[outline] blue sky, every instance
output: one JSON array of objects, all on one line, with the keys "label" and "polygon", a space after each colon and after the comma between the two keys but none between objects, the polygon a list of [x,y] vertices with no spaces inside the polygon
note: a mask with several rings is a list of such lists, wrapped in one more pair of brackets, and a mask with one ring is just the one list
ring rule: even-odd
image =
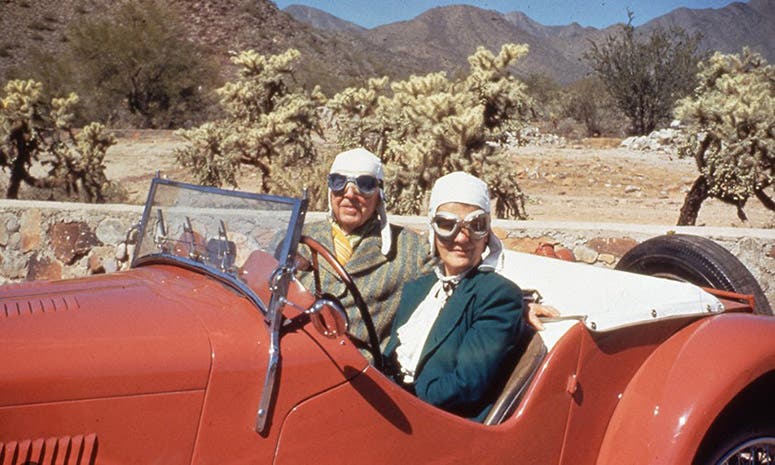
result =
[{"label": "blue sky", "polygon": [[635,13],[634,24],[638,25],[680,7],[686,7],[694,9],[709,8],[721,8],[733,2],[729,0],[538,0],[477,0],[471,1],[417,0],[274,0],[278,7],[283,8],[291,4],[298,4],[318,8],[342,19],[370,28],[389,23],[411,19],[432,7],[456,4],[467,4],[504,13],[515,11],[522,11],[534,20],[544,25],[566,25],[575,21],[583,26],[603,28],[618,22],[626,22],[628,8]]}]

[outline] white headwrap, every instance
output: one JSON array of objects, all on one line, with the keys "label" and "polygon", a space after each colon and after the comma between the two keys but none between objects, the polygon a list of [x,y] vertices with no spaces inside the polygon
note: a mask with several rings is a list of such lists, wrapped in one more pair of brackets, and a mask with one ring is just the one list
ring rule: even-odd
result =
[{"label": "white headwrap", "polygon": [[[378,157],[369,151],[363,148],[355,148],[338,154],[335,158],[330,169],[329,173],[337,173],[349,176],[370,175],[375,177],[381,181],[384,179],[383,169],[381,161]],[[392,244],[391,233],[387,218],[385,207],[385,197],[383,188],[379,187],[380,200],[377,209],[380,225],[382,242],[381,253],[386,256],[389,252]],[[334,218],[331,203],[331,191],[329,187],[328,191],[329,215]]]},{"label": "white headwrap", "polygon": [[[431,192],[429,206],[428,216],[431,221],[441,205],[452,202],[460,203],[477,206],[489,214],[491,213],[489,190],[486,184],[478,178],[467,173],[458,171],[446,175],[436,180]],[[488,243],[479,269],[483,271],[493,271],[502,265],[501,260],[503,245],[499,238],[490,230]],[[429,227],[429,240],[432,253],[436,253],[434,229]]]}]

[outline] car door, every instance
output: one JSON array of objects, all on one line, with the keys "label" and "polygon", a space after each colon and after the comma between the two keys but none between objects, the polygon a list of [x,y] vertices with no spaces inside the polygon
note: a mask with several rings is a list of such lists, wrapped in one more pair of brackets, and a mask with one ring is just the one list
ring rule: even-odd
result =
[{"label": "car door", "polygon": [[557,344],[545,360],[516,412],[499,425],[487,426],[464,419],[427,404],[399,387],[371,366],[346,383],[306,400],[298,405],[288,414],[283,423],[275,463],[285,465],[305,463],[326,464],[417,464],[440,463],[456,464],[485,463],[530,463],[553,464],[559,463],[572,396],[567,390],[568,380],[577,370],[580,331],[574,331]]}]

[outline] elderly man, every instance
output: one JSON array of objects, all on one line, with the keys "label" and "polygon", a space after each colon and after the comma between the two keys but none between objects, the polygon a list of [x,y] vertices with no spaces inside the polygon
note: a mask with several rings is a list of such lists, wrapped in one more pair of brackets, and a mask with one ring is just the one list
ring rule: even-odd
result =
[{"label": "elderly man", "polygon": [[[366,149],[356,148],[338,154],[332,164],[328,178],[329,220],[306,225],[304,234],[312,237],[334,252],[338,260],[351,275],[369,309],[382,350],[386,343],[398,302],[399,292],[404,283],[432,270],[432,258],[425,242],[419,235],[403,227],[387,223],[383,185],[384,174],[380,159]],[[366,327],[355,305],[354,300],[336,274],[327,264],[321,264],[321,288],[339,298],[348,313],[351,322],[350,334],[364,346],[369,340]],[[312,285],[312,278],[310,273],[301,276],[302,283],[309,289]]]}]

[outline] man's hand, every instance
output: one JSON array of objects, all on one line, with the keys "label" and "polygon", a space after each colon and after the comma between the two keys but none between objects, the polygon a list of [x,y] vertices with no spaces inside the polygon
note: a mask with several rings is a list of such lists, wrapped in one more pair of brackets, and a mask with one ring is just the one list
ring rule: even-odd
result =
[{"label": "man's hand", "polygon": [[559,317],[560,313],[558,310],[551,306],[531,302],[528,305],[527,319],[529,324],[538,331],[545,329],[539,317]]}]

